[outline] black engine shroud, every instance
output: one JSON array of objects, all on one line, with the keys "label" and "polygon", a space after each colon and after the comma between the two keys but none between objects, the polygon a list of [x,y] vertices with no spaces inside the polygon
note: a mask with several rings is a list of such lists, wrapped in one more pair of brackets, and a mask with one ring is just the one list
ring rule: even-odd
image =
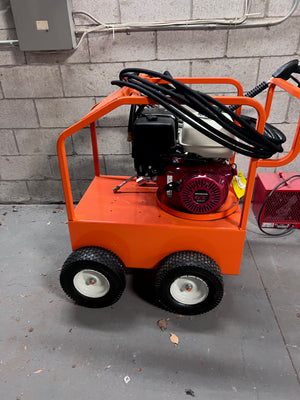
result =
[{"label": "black engine shroud", "polygon": [[177,118],[166,110],[153,106],[155,107],[147,107],[134,121],[132,129],[132,156],[134,159],[134,165],[137,172],[138,176],[154,177],[155,176],[164,174],[166,167],[170,163],[171,155],[174,151],[177,144],[178,126],[178,122]]}]

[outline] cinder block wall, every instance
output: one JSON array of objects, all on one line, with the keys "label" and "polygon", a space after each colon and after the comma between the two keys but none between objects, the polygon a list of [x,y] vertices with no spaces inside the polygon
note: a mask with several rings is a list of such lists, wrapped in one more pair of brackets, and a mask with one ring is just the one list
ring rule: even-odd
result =
[{"label": "cinder block wall", "polygon": [[[56,141],[59,133],[82,117],[97,102],[114,90],[110,83],[123,67],[142,66],[163,72],[166,68],[175,76],[231,76],[241,81],[247,91],[261,81],[269,78],[279,65],[294,58],[300,58],[299,30],[300,22],[300,9],[287,21],[270,29],[266,28],[169,32],[152,32],[108,35],[91,34],[76,51],[58,52],[21,52],[18,48],[0,47],[0,202],[27,203],[64,201],[56,153]],[[241,0],[153,0],[149,2],[138,0],[73,0],[73,9],[88,11],[100,20],[108,23],[119,22],[171,19],[231,17],[241,12]],[[133,170],[130,147],[126,140],[127,108],[117,110],[99,122],[99,143],[101,154],[101,169],[104,174],[130,174]],[[79,199],[93,176],[90,143],[84,132],[74,136],[67,144],[72,185],[75,199]],[[299,114],[299,104],[280,90],[276,96],[272,113],[269,121],[284,131],[289,138],[285,150],[291,145]],[[266,16],[280,16],[285,14],[293,1],[269,0],[253,0],[251,12]],[[16,38],[8,0],[0,0],[0,40]],[[300,157],[291,164],[281,169],[300,173]],[[224,88],[207,86],[207,93],[218,94],[226,92]],[[246,173],[249,159],[238,157],[239,167]],[[86,25],[91,22],[85,17],[75,16],[76,25]],[[263,95],[257,99],[264,101]]]}]

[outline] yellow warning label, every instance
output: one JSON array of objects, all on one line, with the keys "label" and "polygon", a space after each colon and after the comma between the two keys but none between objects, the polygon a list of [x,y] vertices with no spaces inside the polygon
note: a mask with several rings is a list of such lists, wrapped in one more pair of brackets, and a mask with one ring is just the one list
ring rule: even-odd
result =
[{"label": "yellow warning label", "polygon": [[244,196],[247,182],[241,171],[239,171],[237,175],[233,177],[232,184],[234,191],[237,197],[240,198]]}]

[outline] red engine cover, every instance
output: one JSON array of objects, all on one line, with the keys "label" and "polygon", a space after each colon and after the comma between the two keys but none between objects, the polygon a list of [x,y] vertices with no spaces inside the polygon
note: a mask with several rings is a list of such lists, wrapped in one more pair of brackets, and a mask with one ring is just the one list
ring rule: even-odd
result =
[{"label": "red engine cover", "polygon": [[180,164],[168,167],[165,175],[157,177],[157,184],[161,193],[165,192],[170,203],[176,208],[196,214],[212,213],[219,209],[225,201],[227,197],[230,184],[233,176],[231,166],[221,161],[216,161],[196,165]]}]

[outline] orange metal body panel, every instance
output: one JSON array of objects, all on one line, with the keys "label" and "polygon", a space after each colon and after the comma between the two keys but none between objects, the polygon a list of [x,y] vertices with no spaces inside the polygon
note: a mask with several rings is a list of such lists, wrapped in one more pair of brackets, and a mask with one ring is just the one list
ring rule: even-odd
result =
[{"label": "orange metal body panel", "polygon": [[[216,214],[209,214],[202,218],[198,216],[188,219],[182,217],[181,213],[168,213],[158,205],[155,187],[139,187],[133,182],[128,183],[119,193],[113,193],[112,189],[127,177],[100,176],[100,172],[95,121],[119,106],[126,104],[153,104],[153,101],[129,88],[124,88],[116,91],[93,107],[91,111],[77,123],[64,131],[58,139],[57,148],[68,216],[70,236],[73,250],[86,246],[94,245],[106,248],[118,255],[128,268],[156,268],[159,261],[171,253],[182,250],[192,250],[205,253],[216,261],[224,274],[239,274],[247,223],[257,166],[278,166],[286,164],[296,157],[300,149],[300,123],[299,121],[293,145],[288,155],[278,160],[250,160],[247,185],[242,210],[238,207],[238,201],[231,191],[228,199],[229,205],[226,212],[227,203],[223,214],[216,220]],[[94,161],[95,177],[85,194],[74,210],[65,146],[65,139],[90,124]],[[239,82],[230,78],[176,78],[182,82],[188,84],[208,83],[229,84],[236,86],[238,96],[215,97],[226,105],[233,104],[248,105],[256,109],[258,114],[257,130],[263,132],[266,116],[269,112],[275,86],[279,86],[300,99],[300,89],[280,79],[274,79],[270,85],[265,108],[258,101],[243,96],[243,89]],[[158,79],[151,79],[156,82],[164,83]]]},{"label": "orange metal body panel", "polygon": [[92,245],[106,248],[116,253],[129,268],[155,268],[158,262],[171,253],[182,250],[191,250],[203,252],[211,257],[220,265],[223,273],[232,274],[238,273],[237,265],[240,265],[245,235],[245,231],[239,229],[240,209],[227,218],[211,221],[188,220],[171,215],[160,208],[157,203],[156,188],[150,188],[136,187],[135,182],[128,183],[119,193],[113,193],[112,188],[123,180],[119,177],[103,176],[95,178],[75,210],[75,220],[69,223],[70,234],[73,249]]}]

